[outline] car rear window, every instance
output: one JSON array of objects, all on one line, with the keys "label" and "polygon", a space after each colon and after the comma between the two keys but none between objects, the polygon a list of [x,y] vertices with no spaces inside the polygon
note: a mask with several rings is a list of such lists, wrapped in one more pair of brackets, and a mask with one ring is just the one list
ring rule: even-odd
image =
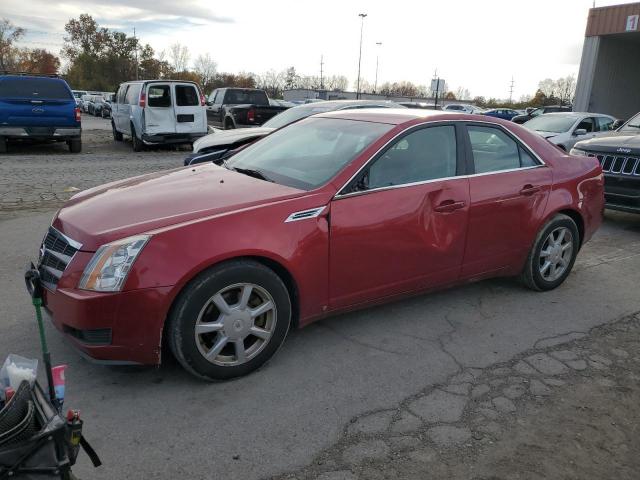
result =
[{"label": "car rear window", "polygon": [[46,78],[10,77],[0,79],[0,97],[7,98],[25,98],[62,99],[66,100],[74,98],[63,82],[59,80]]},{"label": "car rear window", "polygon": [[148,89],[148,107],[171,107],[171,100],[170,89],[169,85],[151,85]]},{"label": "car rear window", "polygon": [[264,91],[254,90],[227,90],[224,100],[224,104],[244,104],[265,105],[265,106],[269,105],[268,99]]},{"label": "car rear window", "polygon": [[198,106],[200,102],[199,97],[196,90],[193,86],[189,85],[176,85],[175,89],[176,91],[176,104],[179,106]]}]

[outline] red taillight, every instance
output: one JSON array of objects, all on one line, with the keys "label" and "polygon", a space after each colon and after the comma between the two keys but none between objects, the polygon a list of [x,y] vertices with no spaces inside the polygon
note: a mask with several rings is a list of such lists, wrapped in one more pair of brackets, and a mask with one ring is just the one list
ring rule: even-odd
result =
[{"label": "red taillight", "polygon": [[77,122],[81,122],[81,112],[80,108],[76,107],[75,110],[75,121]]},{"label": "red taillight", "polygon": [[146,105],[146,94],[143,89],[143,91],[141,91],[139,99],[139,106],[141,107],[145,107]]},{"label": "red taillight", "polygon": [[254,122],[255,120],[255,112],[253,109],[249,109],[247,112],[247,122]]}]

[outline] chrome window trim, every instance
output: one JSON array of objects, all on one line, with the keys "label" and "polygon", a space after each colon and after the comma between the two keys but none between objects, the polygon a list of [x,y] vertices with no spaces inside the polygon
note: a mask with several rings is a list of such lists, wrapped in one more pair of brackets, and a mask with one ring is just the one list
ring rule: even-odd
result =
[{"label": "chrome window trim", "polygon": [[[467,178],[511,172],[546,167],[546,163],[532,148],[515,133],[507,129],[502,125],[487,121],[477,120],[431,120],[417,125],[413,125],[403,130],[390,139],[369,158],[342,186],[333,197],[333,200],[355,196],[377,191],[408,187],[441,181],[462,178]],[[478,173],[433,179],[410,183],[377,188],[363,191],[340,194],[353,180],[363,170],[386,148],[399,137],[413,129],[419,129],[421,126],[433,124],[435,125],[440,124],[445,125],[450,123],[463,123],[467,126],[470,124],[484,124],[496,127],[502,129],[506,134],[515,137],[540,164],[532,166],[515,168],[489,172]]]},{"label": "chrome window trim", "polygon": [[326,204],[324,206],[308,209],[291,213],[285,220],[284,223],[288,223],[305,220],[309,219],[316,218],[326,209]]}]

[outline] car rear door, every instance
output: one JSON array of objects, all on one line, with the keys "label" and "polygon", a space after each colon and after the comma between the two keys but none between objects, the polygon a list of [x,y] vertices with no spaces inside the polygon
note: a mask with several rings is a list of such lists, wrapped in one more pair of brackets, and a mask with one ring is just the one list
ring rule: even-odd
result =
[{"label": "car rear door", "polygon": [[414,128],[394,140],[360,171],[331,203],[330,218],[330,308],[341,308],[393,295],[450,283],[458,278],[463,257],[469,201],[469,180],[463,174],[463,149],[457,127],[451,123],[433,126]]},{"label": "car rear door", "polygon": [[53,130],[47,133],[46,129],[54,129],[58,127],[78,127],[75,117],[76,102],[70,90],[64,81],[57,79],[42,77],[5,76],[0,79],[0,125],[8,126],[27,127],[31,129],[33,134],[53,134]]},{"label": "car rear door", "polygon": [[466,278],[481,277],[523,263],[541,224],[552,182],[552,172],[531,150],[503,127],[484,123],[468,123],[467,128],[469,170],[475,172],[469,176],[470,204],[468,230],[462,276]]},{"label": "car rear door", "polygon": [[176,120],[176,133],[194,133],[207,131],[206,116],[205,108],[201,104],[199,92],[196,86],[191,83],[175,83],[173,86],[175,105],[174,109]]},{"label": "car rear door", "polygon": [[146,85],[146,104],[144,110],[144,115],[145,133],[149,135],[162,134],[171,134],[176,133],[176,119],[174,105],[174,95],[171,82],[154,82]]},{"label": "car rear door", "polygon": [[226,89],[216,89],[210,96],[210,100],[211,104],[207,108],[207,121],[209,125],[216,127],[222,127],[221,116],[221,109],[223,100],[225,95]]}]

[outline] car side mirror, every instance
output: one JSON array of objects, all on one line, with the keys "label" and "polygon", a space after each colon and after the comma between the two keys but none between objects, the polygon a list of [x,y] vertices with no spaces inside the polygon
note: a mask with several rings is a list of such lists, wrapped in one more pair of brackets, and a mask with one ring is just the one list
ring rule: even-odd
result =
[{"label": "car side mirror", "polygon": [[582,136],[587,134],[587,130],[585,129],[580,128],[575,130],[574,133],[575,136]]}]

